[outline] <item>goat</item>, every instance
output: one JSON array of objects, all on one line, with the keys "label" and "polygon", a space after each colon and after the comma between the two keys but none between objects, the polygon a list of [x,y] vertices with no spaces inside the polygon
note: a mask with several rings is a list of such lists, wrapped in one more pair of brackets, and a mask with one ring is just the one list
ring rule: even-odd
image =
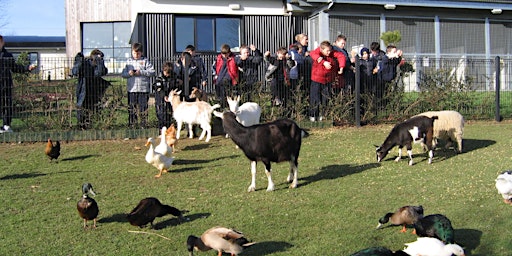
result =
[{"label": "goat", "polygon": [[257,124],[260,122],[261,111],[261,107],[257,103],[253,102],[246,102],[239,106],[240,95],[233,99],[228,96],[227,98],[227,102],[229,106],[230,111],[234,112],[238,122],[245,126],[249,126]]},{"label": "goat", "polygon": [[196,87],[192,87],[192,90],[189,96],[190,99],[194,99],[197,101],[208,101],[207,97],[207,93],[203,90],[200,89]]},{"label": "goat", "polygon": [[256,190],[256,173],[257,161],[262,161],[265,166],[265,172],[268,180],[267,191],[274,191],[274,185],[271,175],[271,162],[278,162],[289,161],[290,165],[290,171],[286,181],[291,182],[290,188],[296,188],[298,183],[298,160],[302,139],[309,135],[306,131],[302,129],[293,121],[289,119],[282,119],[267,123],[253,125],[248,127],[244,126],[237,121],[234,113],[230,111],[221,112],[213,111],[214,115],[222,119],[223,128],[235,144],[241,148],[245,155],[251,162],[251,171],[252,177],[250,186],[248,188],[248,193]]},{"label": "goat", "polygon": [[188,123],[189,138],[193,138],[193,133],[192,128],[193,124],[199,124],[202,130],[199,140],[202,140],[206,134],[205,142],[209,142],[211,138],[211,115],[213,110],[220,107],[220,105],[216,104],[212,106],[209,103],[202,101],[191,102],[181,101],[179,96],[181,92],[177,89],[173,89],[169,94],[169,100],[171,103],[173,111],[173,116],[177,123],[176,139],[179,139],[180,135],[181,128],[183,123]]},{"label": "goat", "polygon": [[398,145],[398,157],[394,160],[397,162],[401,159],[402,149],[405,145],[406,147],[409,158],[409,165],[413,165],[412,150],[412,143],[420,143],[422,142],[427,146],[429,157],[428,163],[431,164],[433,156],[433,147],[432,145],[434,120],[439,118],[436,116],[429,117],[423,116],[416,116],[395,125],[381,146],[377,147],[376,150],[377,161],[381,162],[382,160],[394,146]]}]

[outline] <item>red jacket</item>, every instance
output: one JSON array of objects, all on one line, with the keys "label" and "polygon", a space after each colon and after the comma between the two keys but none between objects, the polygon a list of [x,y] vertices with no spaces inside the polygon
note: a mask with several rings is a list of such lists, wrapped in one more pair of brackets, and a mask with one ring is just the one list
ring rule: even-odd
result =
[{"label": "red jacket", "polygon": [[[233,53],[230,53],[227,59],[227,70],[229,75],[231,79],[232,85],[234,85],[238,84],[239,77],[238,68],[235,61],[235,57]],[[215,65],[215,70],[217,75],[220,74],[221,69],[224,63],[222,56],[220,53],[217,57]]]},{"label": "red jacket", "polygon": [[[333,82],[335,77],[338,73],[340,68],[344,68],[345,64],[345,57],[343,53],[336,51],[332,50],[328,56],[324,56],[321,52],[319,47],[309,53],[313,61],[312,66],[311,76],[311,80],[318,83],[325,84]],[[326,69],[324,65],[326,61],[331,63],[331,69]],[[317,59],[322,57],[321,62],[318,62]]]}]

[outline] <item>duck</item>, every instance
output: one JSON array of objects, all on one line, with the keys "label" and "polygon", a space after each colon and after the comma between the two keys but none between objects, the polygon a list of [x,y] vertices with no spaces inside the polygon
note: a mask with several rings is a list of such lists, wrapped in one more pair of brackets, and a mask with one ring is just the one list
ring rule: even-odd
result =
[{"label": "duck", "polygon": [[379,246],[375,246],[377,247],[371,247],[364,249],[361,250],[355,253],[351,254],[351,256],[408,256],[410,255],[401,250],[395,251],[393,251],[385,247]]},{"label": "duck", "polygon": [[155,175],[156,178],[162,177],[161,176],[163,172],[167,172],[172,165],[174,158],[172,157],[167,157],[164,155],[154,151],[154,139],[149,137],[146,143],[146,147],[149,146],[149,148],[146,154],[145,159],[148,163],[152,165],[159,170],[159,174]]},{"label": "duck", "polygon": [[49,137],[45,148],[45,153],[48,157],[51,163],[53,159],[57,160],[60,155],[60,142],[58,141],[55,142],[55,145]]},{"label": "duck", "polygon": [[177,132],[173,122],[166,131],[165,135],[167,144],[172,148],[172,153],[175,153],[175,146],[177,142],[177,137],[176,139]]},{"label": "duck", "polygon": [[411,225],[419,219],[423,217],[423,208],[421,205],[417,206],[413,206],[407,205],[409,206],[403,206],[398,209],[394,212],[386,213],[383,217],[379,219],[379,223],[376,228],[378,229],[382,227],[382,225],[390,221],[392,225],[404,225],[400,232],[406,232],[406,225]]},{"label": "duck", "polygon": [[495,179],[496,183],[495,185],[498,191],[502,196],[503,197],[503,201],[507,204],[512,205],[512,170],[508,170],[499,174],[496,180]]},{"label": "duck", "polygon": [[97,202],[93,198],[89,197],[89,193],[94,196],[96,195],[91,184],[89,183],[84,183],[82,186],[82,190],[83,194],[81,199],[77,203],[77,208],[79,216],[84,220],[84,230],[87,226],[87,220],[93,220],[93,228],[96,228],[96,220],[99,213],[99,208]]},{"label": "duck", "polygon": [[448,244],[450,243],[454,243],[454,230],[452,226],[451,222],[445,215],[439,214],[431,214],[433,215],[428,215],[422,218],[417,220],[413,225],[415,230],[416,231],[412,232],[421,237],[433,237],[438,239]]},{"label": "duck", "polygon": [[130,224],[134,226],[138,226],[141,228],[150,223],[152,228],[154,228],[153,222],[156,217],[162,217],[168,214],[171,214],[178,217],[180,221],[185,219],[183,213],[187,211],[182,211],[174,207],[167,205],[162,204],[157,198],[153,197],[149,197],[141,200],[138,204],[126,217]]},{"label": "duck", "polygon": [[428,237],[418,237],[416,241],[409,243],[405,243],[406,247],[402,251],[410,255],[433,256],[450,256],[453,254],[457,256],[463,256],[465,255],[464,251],[462,247],[456,244],[445,244],[440,240],[436,238]]},{"label": "duck", "polygon": [[161,130],[160,141],[160,143],[156,146],[154,150],[159,153],[167,157],[171,157],[172,155],[172,148],[167,144],[166,137],[166,133],[167,129],[164,125]]},{"label": "duck", "polygon": [[247,239],[245,237],[242,233],[233,229],[219,226],[217,226],[207,230],[199,237],[193,236],[195,235],[190,235],[187,240],[187,249],[189,252],[189,256],[193,256],[194,249],[201,251],[207,251],[212,249],[218,251],[218,255],[221,256],[223,252],[230,253],[231,256],[237,255],[243,251],[246,248],[254,244]]}]

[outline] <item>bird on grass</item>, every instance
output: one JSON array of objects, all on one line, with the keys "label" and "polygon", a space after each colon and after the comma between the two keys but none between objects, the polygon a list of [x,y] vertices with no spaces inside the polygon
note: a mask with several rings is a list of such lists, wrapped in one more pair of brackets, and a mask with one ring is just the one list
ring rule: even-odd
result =
[{"label": "bird on grass", "polygon": [[91,184],[89,183],[84,183],[82,186],[82,190],[83,194],[82,198],[78,201],[77,205],[77,209],[80,217],[84,220],[84,228],[88,227],[87,226],[87,221],[89,220],[93,220],[93,228],[96,228],[96,219],[98,215],[99,211],[99,208],[97,203],[94,199],[89,197],[88,194],[90,193],[94,196],[96,195]]},{"label": "bird on grass", "polygon": [[57,160],[60,155],[60,142],[58,141],[55,142],[55,145],[49,137],[45,148],[45,153],[48,157],[50,161],[50,163],[53,159]]},{"label": "bird on grass", "polygon": [[512,205],[512,170],[507,170],[498,175],[495,185],[498,191],[502,196],[504,200],[503,201],[507,204]]},{"label": "bird on grass", "polygon": [[433,215],[428,215],[423,218],[419,219],[418,221],[413,224],[416,234],[421,237],[433,237],[438,239],[442,241],[447,244],[454,243],[454,230],[452,226],[451,221],[445,216],[441,214],[431,214]]},{"label": "bird on grass", "polygon": [[410,255],[417,256],[419,255],[424,256],[450,256],[453,254],[457,256],[465,256],[464,251],[462,247],[456,244],[445,244],[440,240],[436,238],[428,237],[418,237],[417,241],[405,244],[407,247],[402,250]]},{"label": "bird on grass", "polygon": [[154,140],[153,138],[148,138],[148,139],[145,145],[150,147],[149,148],[145,157],[146,162],[152,165],[159,170],[159,173],[154,177],[158,178],[161,177],[162,173],[164,172],[168,172],[168,171],[172,165],[174,158],[172,157],[168,157],[162,154],[155,151]]},{"label": "bird on grass", "polygon": [[207,230],[199,237],[194,236],[190,235],[187,240],[187,249],[189,252],[189,256],[193,256],[194,249],[201,251],[207,251],[212,249],[217,251],[219,256],[221,256],[223,252],[230,253],[231,256],[237,255],[243,251],[246,248],[254,244],[255,244],[246,239],[242,233],[233,229],[217,226],[219,227],[214,227]]},{"label": "bird on grass", "polygon": [[132,226],[136,226],[143,227],[149,223],[150,223],[152,228],[154,229],[153,222],[156,217],[162,217],[168,214],[171,214],[178,217],[180,221],[186,220],[182,214],[188,211],[182,211],[174,207],[167,205],[162,204],[157,198],[151,197],[147,197],[149,198],[142,199],[139,203],[126,217]]},{"label": "bird on grass", "polygon": [[423,208],[420,204],[419,206],[405,206],[401,207],[394,212],[386,213],[383,217],[379,219],[379,223],[377,229],[381,228],[383,224],[389,222],[393,225],[404,225],[400,232],[406,232],[406,226],[415,223],[419,219],[423,217]]},{"label": "bird on grass", "polygon": [[375,247],[372,247],[361,250],[355,253],[351,254],[351,256],[408,256],[410,255],[401,250],[395,251],[393,251],[387,248],[379,246]]}]

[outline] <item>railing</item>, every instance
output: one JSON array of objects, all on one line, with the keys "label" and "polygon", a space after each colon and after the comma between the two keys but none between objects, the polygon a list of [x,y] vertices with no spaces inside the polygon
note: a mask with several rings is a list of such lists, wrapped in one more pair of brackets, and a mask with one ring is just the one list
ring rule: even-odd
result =
[{"label": "railing", "polygon": [[[358,126],[367,123],[395,122],[427,110],[453,109],[462,113],[466,119],[499,120],[512,118],[512,61],[500,59],[439,59],[406,57],[406,65],[401,66],[401,72],[395,81],[386,85],[382,95],[377,95],[376,88],[382,85],[376,82],[362,85],[360,79],[350,88],[346,88],[331,95],[330,103],[325,108],[325,119],[321,122],[311,123],[308,118],[309,98],[308,84],[309,78],[308,74],[299,82],[298,87],[290,90],[291,104],[285,107],[273,104],[269,86],[264,78],[265,64],[261,63],[255,89],[250,92],[253,100],[263,107],[262,122],[288,116],[305,126],[328,126],[342,124]],[[66,79],[58,80],[48,79],[39,73],[33,73],[28,76],[14,74],[13,107],[13,120],[11,126],[14,132],[0,134],[0,142],[44,141],[49,137],[64,140],[89,140],[144,137],[154,136],[157,132],[157,122],[154,105],[154,98],[150,97],[149,122],[149,129],[129,129],[126,84],[126,80],[116,73],[102,77],[111,83],[99,101],[92,116],[91,126],[85,130],[78,126],[76,115],[76,78],[68,77],[72,59],[54,59],[55,63],[51,64],[51,60],[43,60],[62,72]],[[211,103],[217,102],[211,72],[214,56],[203,56],[209,79],[206,89],[210,94]],[[160,68],[165,60],[152,60],[156,67]],[[218,133],[222,133],[218,120],[213,120]],[[121,61],[115,61],[116,65],[120,66]],[[115,70],[120,71],[118,66]]]}]

